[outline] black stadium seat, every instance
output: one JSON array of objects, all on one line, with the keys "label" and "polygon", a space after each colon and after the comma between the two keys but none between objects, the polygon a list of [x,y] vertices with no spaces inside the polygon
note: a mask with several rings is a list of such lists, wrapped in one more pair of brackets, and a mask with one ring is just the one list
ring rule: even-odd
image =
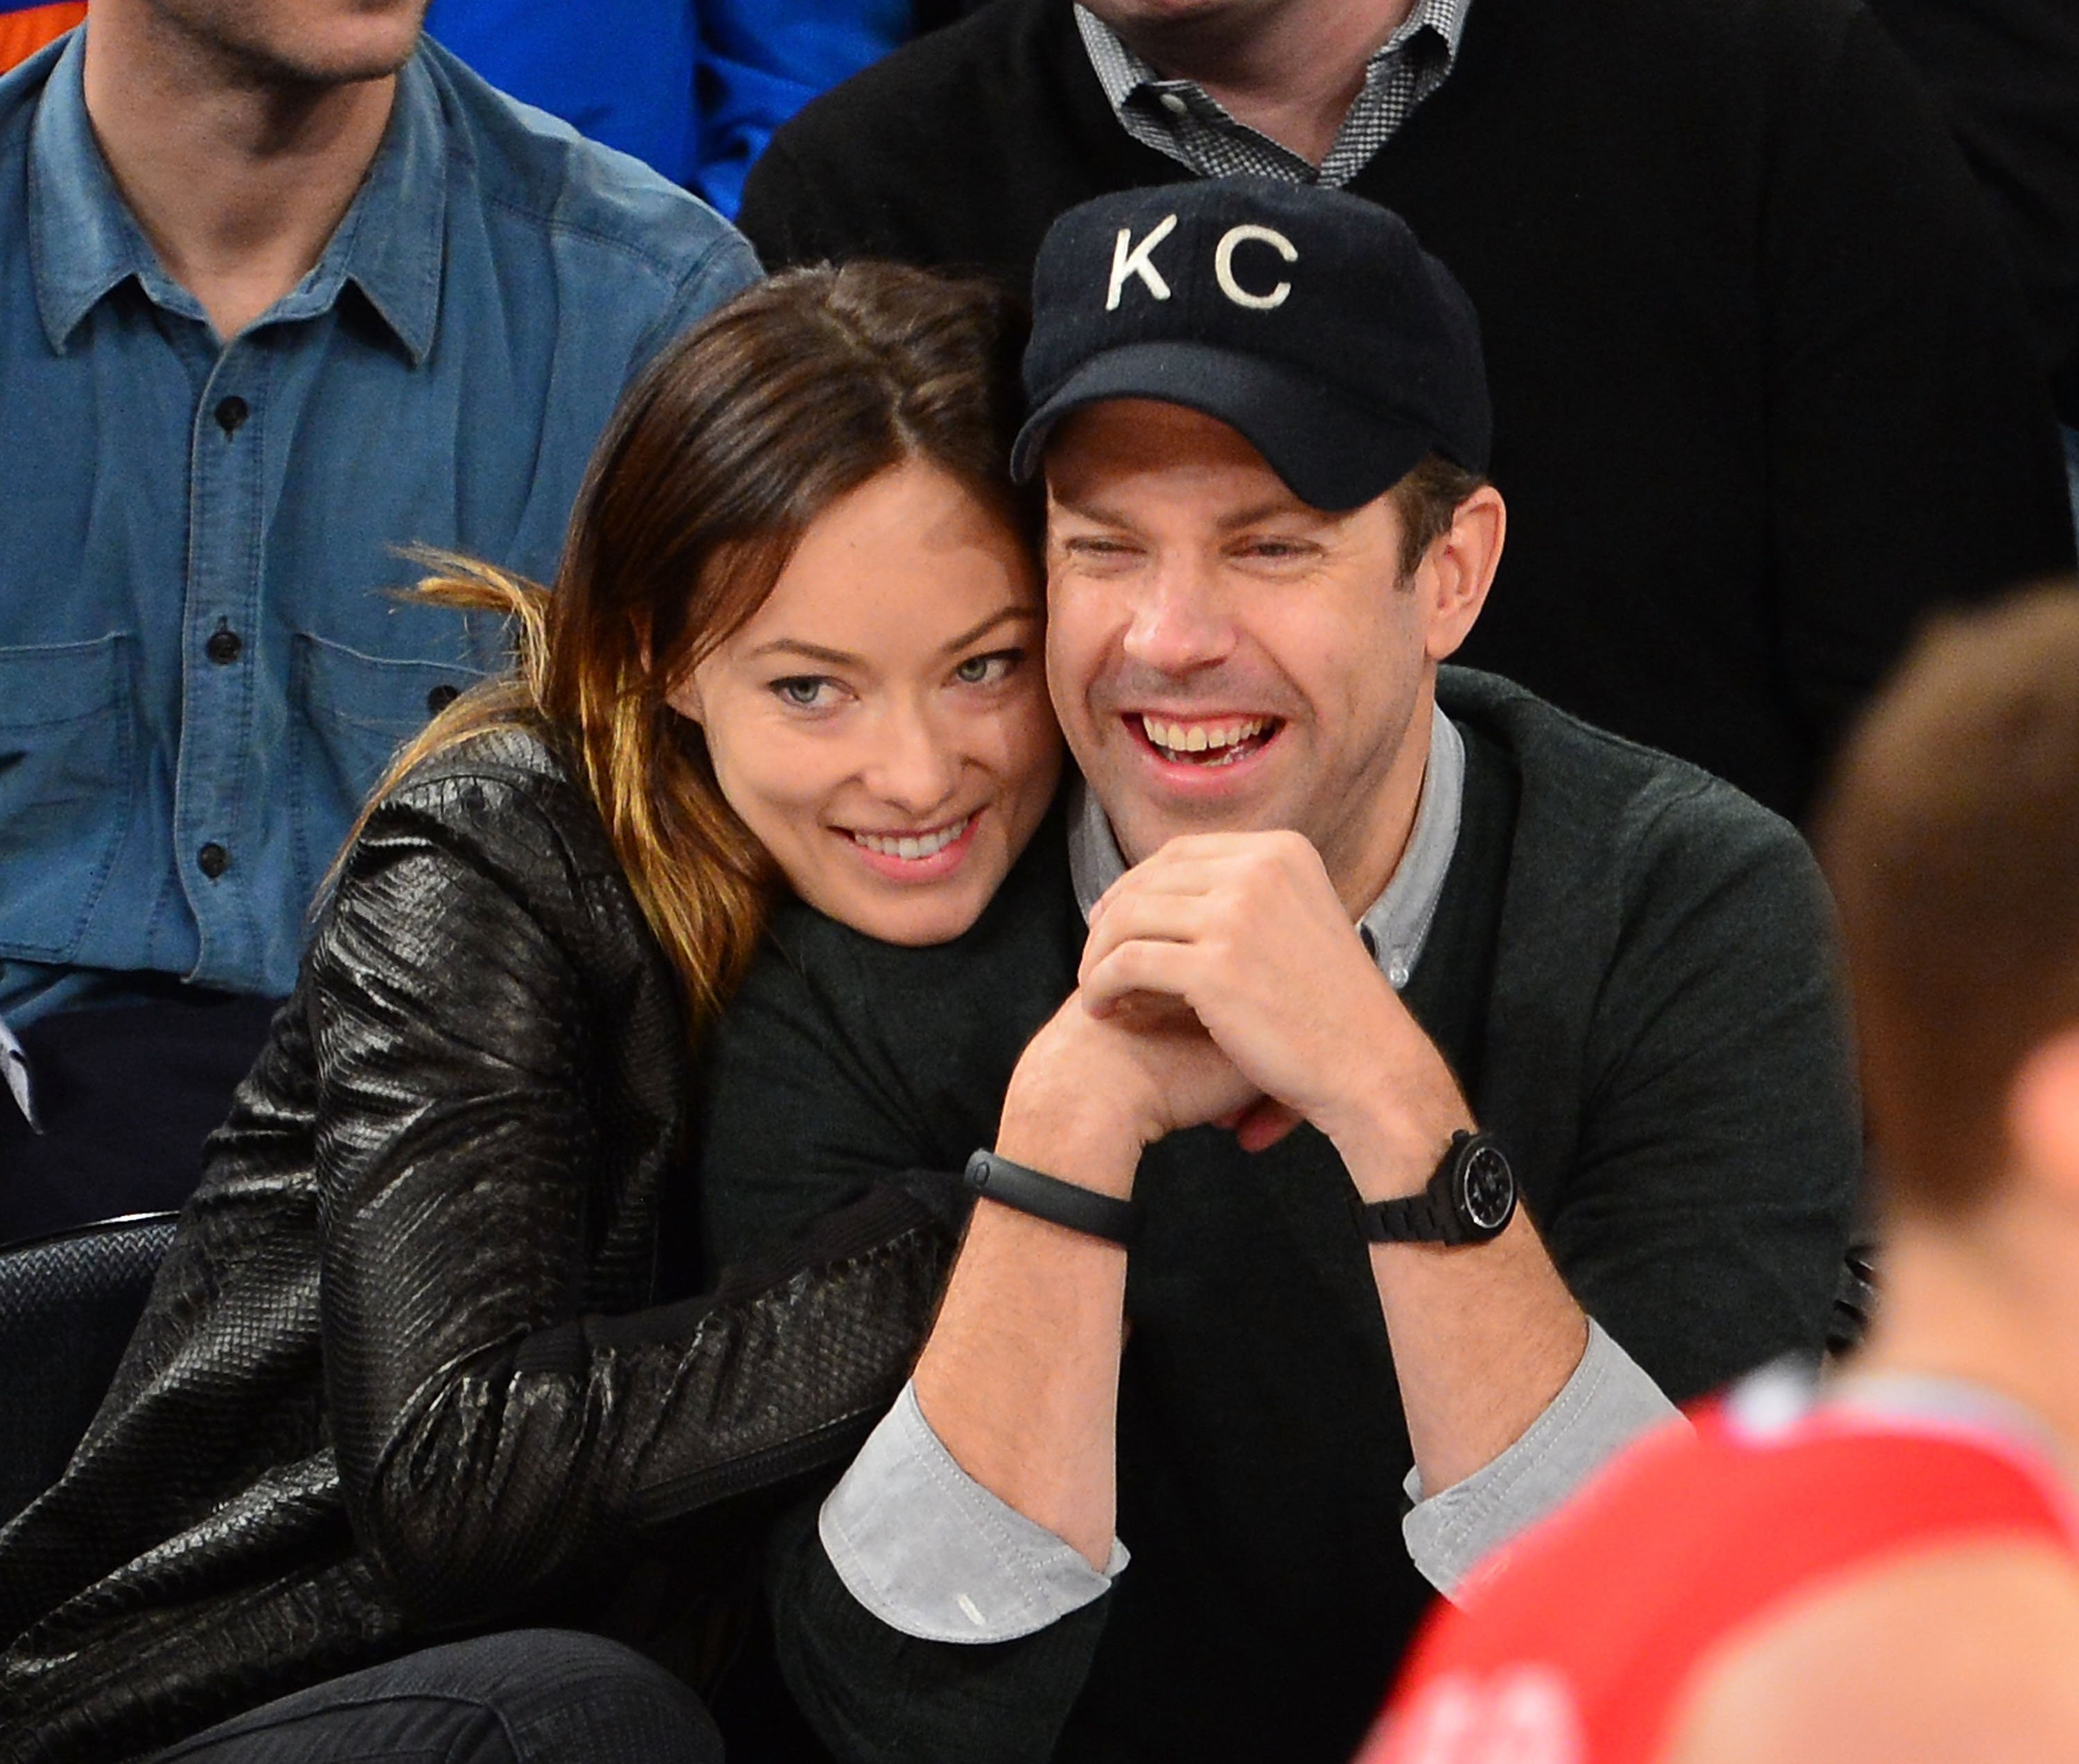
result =
[{"label": "black stadium seat", "polygon": [[0,1250],[0,1523],[10,1517],[57,1478],[101,1402],[148,1297],[157,1267],[173,1239],[176,1214],[169,1212],[128,1215]]}]

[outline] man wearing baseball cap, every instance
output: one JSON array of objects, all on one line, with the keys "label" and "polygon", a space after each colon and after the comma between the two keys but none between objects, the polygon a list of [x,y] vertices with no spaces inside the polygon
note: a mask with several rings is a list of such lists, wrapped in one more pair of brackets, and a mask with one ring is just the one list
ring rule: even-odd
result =
[{"label": "man wearing baseball cap", "polygon": [[1235,180],[1100,198],[1057,221],[1039,258],[1019,470],[1047,482],[1050,689],[1084,781],[966,938],[938,950],[889,950],[801,909],[788,913],[717,1043],[703,1194],[713,1255],[731,1257],[881,1176],[960,1167],[978,1200],[915,1376],[832,1493],[779,1533],[772,1572],[774,1632],[789,1687],[826,1745],[845,1758],[1346,1758],[1424,1601],[1676,1402],[1781,1351],[1818,1350],[1846,1230],[1859,1142],[1817,872],[1788,826],[1696,769],[1592,731],[1499,679],[1440,668],[1480,612],[1504,537],[1475,319],[1460,288],[1391,213],[1338,192]]}]

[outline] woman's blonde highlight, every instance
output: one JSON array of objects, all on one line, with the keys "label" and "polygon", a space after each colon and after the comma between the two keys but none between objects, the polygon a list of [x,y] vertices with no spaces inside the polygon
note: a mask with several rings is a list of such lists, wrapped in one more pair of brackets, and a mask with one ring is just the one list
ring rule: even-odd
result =
[{"label": "woman's blonde highlight", "polygon": [[550,739],[596,804],[636,903],[681,980],[692,1038],[701,1036],[750,968],[779,879],[771,860],[720,793],[698,725],[671,706],[667,697],[762,605],[810,522],[874,475],[916,457],[939,466],[1011,511],[1029,533],[1036,525],[1036,504],[1010,487],[1007,455],[1020,413],[1016,368],[1023,325],[1016,300],[996,286],[881,263],[793,271],[748,289],[671,346],[633,385],[593,456],[553,590],[484,563],[435,551],[409,554],[429,570],[412,597],[507,618],[513,637],[512,668],[462,694],[402,750],[375,790],[371,808],[420,765],[460,743],[496,729],[524,725]]}]

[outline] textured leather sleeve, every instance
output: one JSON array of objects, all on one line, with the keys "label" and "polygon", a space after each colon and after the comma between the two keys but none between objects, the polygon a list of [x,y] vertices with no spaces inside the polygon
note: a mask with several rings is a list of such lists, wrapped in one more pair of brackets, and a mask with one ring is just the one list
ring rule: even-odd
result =
[{"label": "textured leather sleeve", "polygon": [[527,794],[479,776],[436,778],[386,802],[359,840],[311,953],[322,1260],[320,1302],[327,1393],[343,1490],[359,1541],[407,1607],[425,1616],[484,1613],[533,1597],[638,1539],[642,1527],[849,1453],[901,1387],[947,1262],[947,1235],[913,1200],[886,1187],[819,1224],[765,1266],[735,1271],[709,1297],[619,1317],[592,1310],[587,1271],[612,1265],[622,1201],[597,1172],[632,1167],[683,1181],[669,1103],[639,1081],[658,1062],[602,1051],[678,1033],[677,1019],[609,960],[615,940],[641,936],[619,877],[593,874]]}]

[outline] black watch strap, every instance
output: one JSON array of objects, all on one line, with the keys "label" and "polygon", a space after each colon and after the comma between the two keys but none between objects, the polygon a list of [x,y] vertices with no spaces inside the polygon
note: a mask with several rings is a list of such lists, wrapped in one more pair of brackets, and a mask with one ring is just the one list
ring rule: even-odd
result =
[{"label": "black watch strap", "polygon": [[974,1193],[1035,1217],[1122,1246],[1131,1246],[1137,1233],[1140,1212],[1136,1204],[1061,1180],[982,1149],[972,1154],[964,1171],[964,1185]]},{"label": "black watch strap", "polygon": [[1359,1210],[1366,1238],[1374,1242],[1410,1242],[1456,1244],[1466,1240],[1454,1209],[1441,1204],[1433,1192],[1426,1190],[1416,1194],[1364,1205]]}]

